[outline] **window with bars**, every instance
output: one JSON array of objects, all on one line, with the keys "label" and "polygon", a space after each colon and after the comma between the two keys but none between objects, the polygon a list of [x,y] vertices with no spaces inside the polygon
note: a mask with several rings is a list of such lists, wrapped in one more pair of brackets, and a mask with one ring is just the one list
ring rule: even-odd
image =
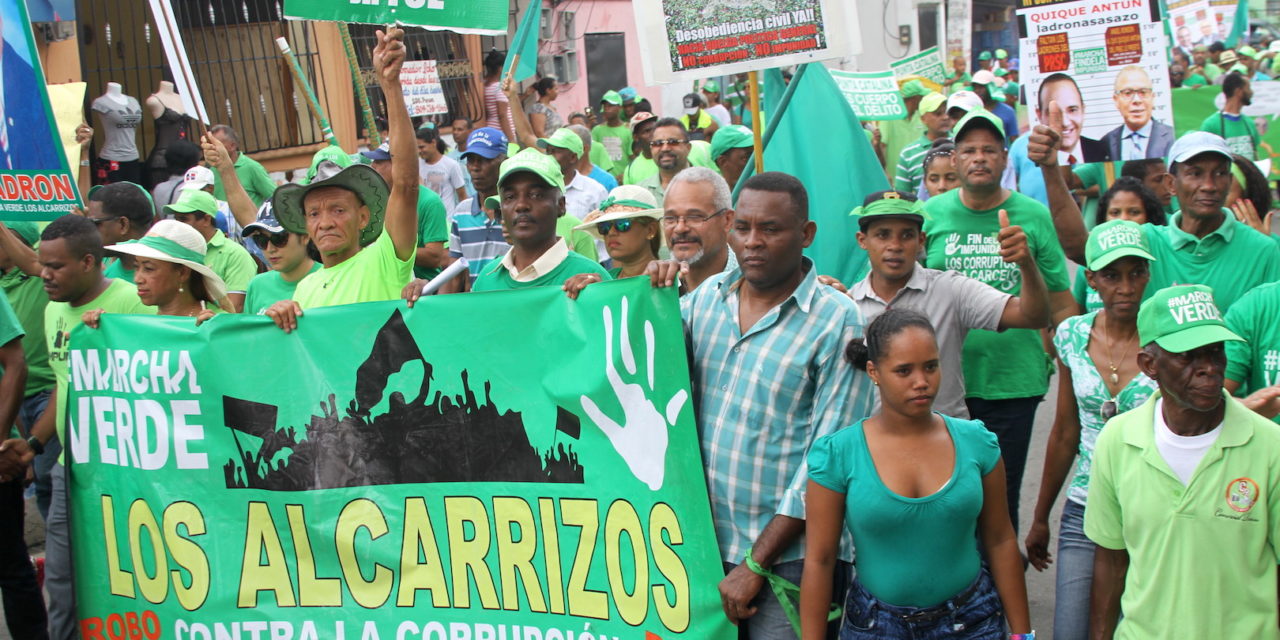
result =
[{"label": "window with bars", "polygon": [[[456,34],[445,31],[433,31],[415,27],[405,27],[405,38],[408,60],[437,60],[437,70],[449,109],[449,114],[429,118],[441,125],[457,115],[476,117],[469,105],[483,104],[482,96],[476,95],[473,81],[474,77],[471,61],[467,59],[462,38]],[[374,75],[372,65],[372,52],[376,42],[376,25],[350,24],[349,29],[361,70],[361,81],[366,89],[374,116],[385,120],[386,110],[383,95]]]}]

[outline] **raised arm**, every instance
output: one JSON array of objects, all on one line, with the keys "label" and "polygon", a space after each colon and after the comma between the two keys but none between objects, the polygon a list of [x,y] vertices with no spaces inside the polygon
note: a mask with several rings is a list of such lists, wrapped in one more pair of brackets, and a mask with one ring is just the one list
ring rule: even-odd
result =
[{"label": "raised arm", "polygon": [[[511,113],[515,128],[516,138],[510,138],[523,148],[527,147],[536,148],[538,138],[525,112],[521,109],[512,109]],[[520,100],[513,82],[507,77],[503,82],[501,88],[508,98],[510,104],[520,104]]]},{"label": "raised arm", "polygon": [[1079,206],[1072,195],[1058,164],[1057,155],[1061,142],[1061,132],[1063,125],[1062,111],[1055,101],[1050,103],[1049,125],[1038,125],[1033,128],[1028,140],[1028,158],[1040,166],[1044,177],[1053,224],[1066,257],[1077,263],[1084,263],[1084,248],[1088,235]]},{"label": "raised arm", "polygon": [[0,253],[7,255],[16,267],[28,275],[39,277],[41,273],[41,269],[36,252],[22,241],[15,232],[0,222]]},{"label": "raised arm", "polygon": [[392,158],[392,178],[384,226],[395,247],[396,254],[402,261],[414,258],[416,246],[418,179],[418,161],[414,131],[403,96],[400,78],[401,69],[406,57],[406,49],[403,43],[404,29],[393,27],[384,32],[377,31],[378,43],[373,52],[374,68],[384,95],[388,117],[390,151]]},{"label": "raised arm", "polygon": [[242,228],[252,224],[256,219],[258,207],[249,195],[235,170],[234,165],[223,143],[210,133],[206,133],[200,138],[205,163],[217,171],[223,185],[228,204],[236,220]]}]

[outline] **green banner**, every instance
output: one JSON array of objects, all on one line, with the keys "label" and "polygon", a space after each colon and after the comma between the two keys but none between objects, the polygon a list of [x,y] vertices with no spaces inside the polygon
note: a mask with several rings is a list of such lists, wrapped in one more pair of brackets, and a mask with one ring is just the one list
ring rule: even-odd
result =
[{"label": "green banner", "polygon": [[890,64],[890,68],[896,78],[901,78],[914,75],[921,76],[939,85],[945,84],[947,71],[940,50],[935,46],[916,54]]},{"label": "green banner", "polygon": [[263,317],[223,315],[196,329],[190,319],[105,315],[99,329],[78,328],[72,335],[67,432],[78,609],[84,638],[245,638],[551,640],[731,638],[716,586],[724,575],[709,508],[691,398],[683,333],[674,289],[653,290],[642,277],[591,286],[574,302],[555,289],[423,298],[411,311],[396,301],[310,310],[288,336]]},{"label": "green banner", "polygon": [[287,18],[378,24],[399,24],[417,26],[435,30],[447,30],[459,33],[487,35],[506,35],[508,28],[508,3],[504,0],[284,0],[284,13]]},{"label": "green banner", "polygon": [[907,117],[907,111],[898,85],[892,71],[872,72],[850,72],[831,70],[830,75],[859,119],[882,121],[903,119]]},{"label": "green banner", "polygon": [[[1190,131],[1198,130],[1205,118],[1217,112],[1218,108],[1214,103],[1221,90],[1221,86],[1211,86],[1173,89],[1171,93],[1174,110],[1177,115],[1174,125],[1176,135],[1180,136]],[[1255,157],[1257,161],[1272,159],[1269,180],[1280,180],[1280,125],[1272,116],[1257,148]]]}]

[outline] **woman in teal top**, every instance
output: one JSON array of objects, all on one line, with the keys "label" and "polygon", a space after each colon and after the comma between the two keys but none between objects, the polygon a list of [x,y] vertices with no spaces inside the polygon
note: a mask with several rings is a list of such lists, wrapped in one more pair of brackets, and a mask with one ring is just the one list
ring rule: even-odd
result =
[{"label": "woman in teal top", "polygon": [[1094,545],[1084,534],[1083,525],[1094,444],[1107,419],[1143,404],[1156,389],[1156,383],[1139,371],[1136,359],[1138,350],[1137,313],[1149,280],[1151,255],[1139,223],[1116,219],[1093,228],[1086,245],[1087,282],[1102,300],[1102,309],[1062,321],[1054,336],[1060,376],[1056,418],[1049,437],[1038,501],[1025,544],[1028,559],[1037,570],[1044,571],[1053,560],[1048,550],[1050,514],[1065,481],[1071,476],[1060,525],[1055,598],[1054,639],[1083,640],[1088,636]]},{"label": "woman in teal top", "polygon": [[[881,410],[857,424],[816,440],[809,455],[809,480],[806,498],[806,550],[800,601],[803,640],[823,639],[831,595],[831,580],[843,527],[847,527],[855,544],[857,577],[848,591],[839,637],[843,640],[898,638],[1006,638],[1005,620],[1018,638],[1031,632],[1022,560],[1006,505],[1005,476],[996,437],[979,422],[948,417],[931,412],[940,381],[939,356],[934,331],[927,318],[916,312],[892,308],[870,324],[865,338],[852,341],[845,353],[855,367],[864,368],[880,390]],[[989,560],[990,572],[983,567],[978,542]]]},{"label": "woman in teal top", "polygon": [[[1100,196],[1095,226],[1113,220],[1128,220],[1140,225],[1148,222],[1158,225],[1167,225],[1167,217],[1157,196],[1138,179],[1123,175],[1109,189]],[[1073,288],[1073,295],[1083,313],[1098,311],[1103,305],[1097,291],[1089,286],[1086,280],[1086,269],[1078,269]]]}]

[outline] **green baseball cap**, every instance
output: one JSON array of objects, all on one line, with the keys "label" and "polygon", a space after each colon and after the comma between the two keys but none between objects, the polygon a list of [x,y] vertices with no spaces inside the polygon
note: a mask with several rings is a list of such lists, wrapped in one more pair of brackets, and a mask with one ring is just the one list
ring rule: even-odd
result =
[{"label": "green baseball cap", "polygon": [[1237,51],[1239,55],[1250,58],[1255,60],[1259,58],[1259,54],[1257,50],[1250,46],[1246,45],[1239,48]]},{"label": "green baseball cap", "polygon": [[754,134],[751,128],[741,125],[730,125],[717,130],[712,139],[710,149],[710,157],[713,162],[729,150],[735,148],[754,147]]},{"label": "green baseball cap", "polygon": [[1149,246],[1141,227],[1132,221],[1124,220],[1112,220],[1097,226],[1090,232],[1086,245],[1086,266],[1091,271],[1098,271],[1121,258],[1131,256],[1154,262],[1155,258],[1150,252]]},{"label": "green baseball cap", "polygon": [[918,80],[910,80],[902,85],[900,88],[901,95],[904,99],[926,95],[930,91]]},{"label": "green baseball cap", "polygon": [[562,171],[555,159],[534,149],[527,148],[510,157],[501,164],[498,186],[502,186],[510,176],[523,172],[532,173],[549,186],[562,190],[565,188]]},{"label": "green baseball cap", "polygon": [[947,97],[938,92],[934,91],[925,95],[921,100],[918,106],[919,113],[931,113],[947,104]]},{"label": "green baseball cap", "polygon": [[924,210],[923,203],[919,202],[913,194],[894,190],[885,190],[870,194],[864,199],[864,203],[850,212],[850,216],[857,216],[860,229],[865,232],[870,223],[879,218],[900,218],[910,220],[923,225],[924,221],[928,217]]},{"label": "green baseball cap", "polygon": [[549,138],[542,138],[537,141],[538,147],[542,149],[549,147],[556,147],[570,150],[575,156],[580,158],[584,152],[584,146],[581,138],[575,133],[567,127],[561,127],[554,132]]},{"label": "green baseball cap", "polygon": [[1203,285],[1177,285],[1160,290],[1141,305],[1137,320],[1140,343],[1144,346],[1154,342],[1168,352],[1183,353],[1206,345],[1227,341],[1245,341],[1226,327],[1219,310],[1213,299],[1213,289]]},{"label": "green baseball cap", "polygon": [[979,54],[978,61],[988,61],[992,59],[992,53],[989,51],[983,51]]},{"label": "green baseball cap", "polygon": [[992,74],[998,78],[1008,76],[1008,71],[1003,68],[997,68]]},{"label": "green baseball cap", "polygon": [[39,240],[41,231],[39,227],[34,223],[29,221],[6,221],[4,224],[13,232],[19,236],[28,246],[34,247]]},{"label": "green baseball cap", "polygon": [[718,83],[714,80],[709,80],[702,84],[701,91],[711,93],[720,93],[720,87]]},{"label": "green baseball cap", "polygon": [[952,139],[958,144],[964,133],[971,129],[978,127],[983,127],[994,129],[1002,141],[1005,137],[1003,124],[999,117],[984,108],[970,110],[956,125],[952,131]]},{"label": "green baseball cap", "polygon": [[212,216],[217,213],[217,203],[213,195],[202,190],[192,188],[188,189],[181,189],[179,199],[174,203],[166,206],[162,209],[168,214],[187,213],[201,213]]},{"label": "green baseball cap", "polygon": [[1008,52],[1004,49],[1000,48],[995,50],[995,58],[999,60],[1003,60],[1008,58]]},{"label": "green baseball cap", "polygon": [[601,102],[619,106],[623,105],[623,100],[620,94],[616,91],[609,90],[601,98]]},{"label": "green baseball cap", "polygon": [[490,210],[501,211],[501,202],[499,196],[490,196],[485,199],[484,204],[485,210]]}]

